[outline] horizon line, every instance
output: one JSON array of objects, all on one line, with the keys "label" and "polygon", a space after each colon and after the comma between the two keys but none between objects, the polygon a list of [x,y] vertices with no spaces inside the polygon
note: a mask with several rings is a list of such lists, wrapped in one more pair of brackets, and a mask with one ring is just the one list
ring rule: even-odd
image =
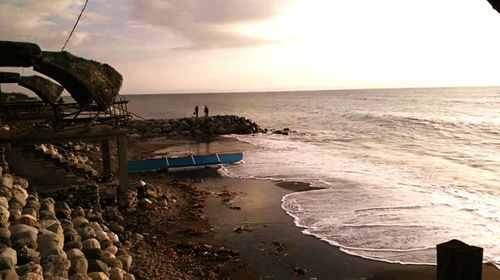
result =
[{"label": "horizon line", "polygon": [[415,89],[413,90],[424,89],[444,89],[467,88],[500,88],[500,85],[491,85],[489,86],[447,86],[425,87],[398,87],[390,88],[392,87],[370,88],[359,88],[327,89],[302,89],[280,90],[239,90],[217,91],[184,91],[164,92],[142,93],[130,93],[118,94],[121,95],[168,95],[191,94],[215,94],[232,93],[236,94],[251,93],[275,93],[298,92],[315,92],[338,91],[358,91],[381,90],[408,90]]}]

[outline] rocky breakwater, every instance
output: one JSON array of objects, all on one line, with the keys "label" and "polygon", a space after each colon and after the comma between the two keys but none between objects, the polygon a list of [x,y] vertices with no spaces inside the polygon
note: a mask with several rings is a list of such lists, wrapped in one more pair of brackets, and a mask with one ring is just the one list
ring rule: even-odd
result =
[{"label": "rocky breakwater", "polygon": [[158,137],[168,137],[172,139],[187,138],[204,138],[228,134],[249,134],[263,132],[268,130],[260,128],[258,124],[246,118],[232,115],[225,115],[223,116],[204,117],[194,118],[168,119],[134,120],[129,123],[129,130],[132,137],[139,137],[144,139]]},{"label": "rocky breakwater", "polygon": [[72,280],[91,279],[131,280],[135,279],[134,275],[129,273],[132,263],[132,258],[126,245],[127,241],[119,242],[124,237],[110,229],[110,224],[103,219],[101,213],[97,212],[92,209],[85,209],[78,207],[71,208],[65,201],[39,197],[37,193],[29,191],[29,181],[8,173],[3,173],[0,168],[0,279],[16,279],[27,280],[50,279],[68,279]]}]

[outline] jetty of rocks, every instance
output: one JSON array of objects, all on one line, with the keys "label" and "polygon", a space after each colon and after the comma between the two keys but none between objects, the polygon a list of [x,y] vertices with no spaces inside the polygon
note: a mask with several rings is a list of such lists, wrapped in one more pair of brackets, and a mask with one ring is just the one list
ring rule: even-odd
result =
[{"label": "jetty of rocks", "polygon": [[166,119],[133,120],[129,122],[129,135],[132,137],[148,138],[163,137],[167,137],[171,139],[207,137],[228,134],[241,134],[264,133],[268,131],[262,128],[254,122],[246,118],[233,115],[223,115],[219,116],[192,118]]}]

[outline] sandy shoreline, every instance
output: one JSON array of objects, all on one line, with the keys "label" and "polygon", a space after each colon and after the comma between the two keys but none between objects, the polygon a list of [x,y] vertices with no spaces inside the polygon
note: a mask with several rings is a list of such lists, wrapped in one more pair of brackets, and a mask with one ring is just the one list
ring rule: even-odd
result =
[{"label": "sandy shoreline", "polygon": [[[140,279],[165,279],[165,277],[186,277],[196,279],[407,279],[435,279],[435,266],[417,265],[402,265],[370,260],[344,253],[336,247],[311,236],[304,235],[301,229],[294,225],[293,220],[281,207],[281,200],[284,195],[297,191],[305,191],[310,187],[303,183],[274,182],[269,180],[241,179],[221,177],[211,169],[194,172],[187,172],[171,174],[157,173],[146,173],[132,175],[136,180],[140,178],[163,189],[171,201],[174,196],[177,200],[176,206],[170,203],[168,210],[151,210],[145,219],[150,220],[149,229],[145,226],[144,231],[154,230],[154,233],[146,233],[145,238],[151,249],[150,253],[135,255],[138,271],[149,264],[149,259],[154,259],[153,264],[163,260],[171,260],[167,270],[163,269],[152,274],[148,271],[138,275]],[[175,142],[166,142],[161,139],[140,143],[132,142],[130,153],[136,158],[151,155],[156,151],[169,154],[185,152],[210,152],[223,148],[227,150],[248,150],[254,148],[250,144],[224,137],[208,144],[182,141]],[[500,279],[500,271],[491,265],[483,265],[483,279],[487,280]],[[227,248],[229,255],[221,258],[218,254],[221,248]],[[136,226],[141,227],[145,222],[138,220]],[[179,246],[187,246],[191,249],[178,250]],[[177,179],[182,183],[178,185],[173,184]],[[200,250],[204,252],[201,256],[196,254]]]},{"label": "sandy shoreline", "polygon": [[[281,209],[281,197],[293,191],[302,191],[306,184],[275,182],[264,180],[223,178],[219,177],[212,177],[194,185],[198,188],[211,193],[206,203],[205,214],[214,233],[214,237],[239,251],[248,265],[256,270],[263,279],[289,279],[303,277],[321,279],[435,279],[435,266],[419,265],[402,265],[370,260],[359,257],[349,255],[330,245],[316,238],[302,234],[300,229],[295,226],[292,218]],[[500,279],[500,271],[491,265],[484,265],[483,272],[483,279]],[[228,204],[215,195],[223,190],[233,195]]]}]

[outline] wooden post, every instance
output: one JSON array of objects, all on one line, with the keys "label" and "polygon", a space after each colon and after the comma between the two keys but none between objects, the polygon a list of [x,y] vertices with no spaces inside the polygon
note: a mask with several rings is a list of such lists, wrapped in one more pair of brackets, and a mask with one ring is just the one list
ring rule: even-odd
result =
[{"label": "wooden post", "polygon": [[107,139],[105,140],[101,140],[101,148],[103,164],[103,169],[102,174],[103,180],[107,182],[111,179],[111,160],[110,145],[110,141],[111,140]]},{"label": "wooden post", "polygon": [[482,248],[468,245],[461,241],[455,239],[450,241],[443,243],[437,245],[437,280],[482,280],[482,270],[483,250]]},{"label": "wooden post", "polygon": [[129,187],[128,167],[127,156],[127,139],[126,135],[120,135],[117,139],[118,158],[119,164],[119,173],[118,171],[119,176],[120,192],[124,193]]}]

